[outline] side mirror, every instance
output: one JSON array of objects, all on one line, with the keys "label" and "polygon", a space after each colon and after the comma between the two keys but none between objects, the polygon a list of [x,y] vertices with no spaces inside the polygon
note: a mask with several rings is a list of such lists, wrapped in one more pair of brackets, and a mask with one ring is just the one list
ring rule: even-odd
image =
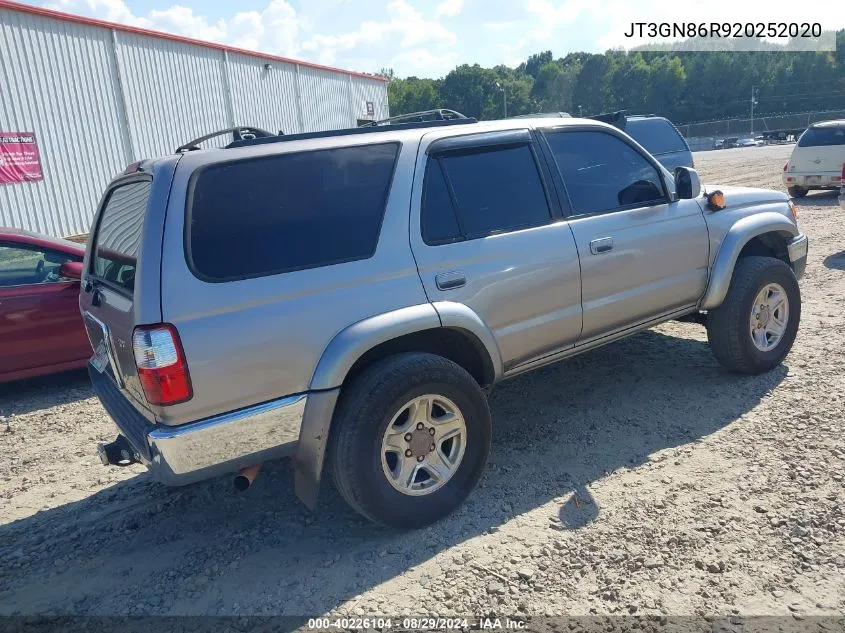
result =
[{"label": "side mirror", "polygon": [[701,192],[701,184],[696,170],[688,167],[677,167],[674,172],[674,176],[676,185],[676,191],[678,199],[690,199],[697,198]]},{"label": "side mirror", "polygon": [[75,261],[67,261],[61,265],[59,272],[59,277],[77,280],[81,279],[83,271],[83,263]]}]

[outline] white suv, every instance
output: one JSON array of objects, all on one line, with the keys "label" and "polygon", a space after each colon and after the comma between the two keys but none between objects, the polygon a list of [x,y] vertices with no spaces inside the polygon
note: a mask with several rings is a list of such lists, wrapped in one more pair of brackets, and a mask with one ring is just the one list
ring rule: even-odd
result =
[{"label": "white suv", "polygon": [[833,120],[813,124],[801,135],[788,162],[784,165],[783,182],[787,187],[790,195],[794,197],[804,197],[809,190],[816,189],[834,190],[840,188],[842,167],[845,162],[845,120]]}]

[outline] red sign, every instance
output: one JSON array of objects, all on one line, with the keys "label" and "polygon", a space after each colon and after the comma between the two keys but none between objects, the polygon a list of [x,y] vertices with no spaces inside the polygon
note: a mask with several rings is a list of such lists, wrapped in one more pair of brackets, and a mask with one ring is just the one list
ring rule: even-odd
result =
[{"label": "red sign", "polygon": [[0,185],[25,182],[43,181],[43,174],[37,142],[33,132],[0,132]]}]

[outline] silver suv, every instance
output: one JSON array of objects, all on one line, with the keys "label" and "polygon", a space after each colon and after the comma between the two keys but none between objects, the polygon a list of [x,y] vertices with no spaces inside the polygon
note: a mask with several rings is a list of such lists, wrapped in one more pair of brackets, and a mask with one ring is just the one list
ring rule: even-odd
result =
[{"label": "silver suv", "polygon": [[611,342],[668,320],[681,318],[705,322],[714,355],[729,371],[763,373],[780,363],[793,345],[802,308],[797,280],[805,268],[807,247],[788,197],[776,191],[731,187],[703,195],[695,170],[681,167],[672,174],[620,129],[594,120],[540,118],[484,122],[467,119],[376,126],[340,131],[236,141],[224,149],[190,151],[132,165],[108,187],[95,218],[87,249],[80,304],[95,352],[89,367],[94,389],[121,432],[115,442],[98,447],[104,463],[121,465],[141,461],[164,483],[179,485],[238,470],[237,486],[248,487],[263,460],[292,455],[297,496],[313,508],[325,464],[349,505],[373,520],[407,529],[435,521],[460,505],[480,479],[490,451],[491,419],[485,393],[498,382]]}]

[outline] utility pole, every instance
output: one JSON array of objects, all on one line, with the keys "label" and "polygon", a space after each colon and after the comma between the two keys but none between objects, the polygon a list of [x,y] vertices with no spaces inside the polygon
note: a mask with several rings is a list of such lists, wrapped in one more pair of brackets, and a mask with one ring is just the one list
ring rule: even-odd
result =
[{"label": "utility pole", "polygon": [[498,82],[496,82],[496,87],[502,91],[503,92],[504,104],[504,118],[507,118],[507,98],[506,91],[505,87]]},{"label": "utility pole", "polygon": [[750,135],[753,139],[754,129],[754,108],[758,103],[756,96],[756,92],[754,85],[752,85],[751,94],[751,113],[750,124],[751,130]]},{"label": "utility pole", "polygon": [[582,105],[578,105],[579,113],[579,118],[583,117],[582,116]]}]

